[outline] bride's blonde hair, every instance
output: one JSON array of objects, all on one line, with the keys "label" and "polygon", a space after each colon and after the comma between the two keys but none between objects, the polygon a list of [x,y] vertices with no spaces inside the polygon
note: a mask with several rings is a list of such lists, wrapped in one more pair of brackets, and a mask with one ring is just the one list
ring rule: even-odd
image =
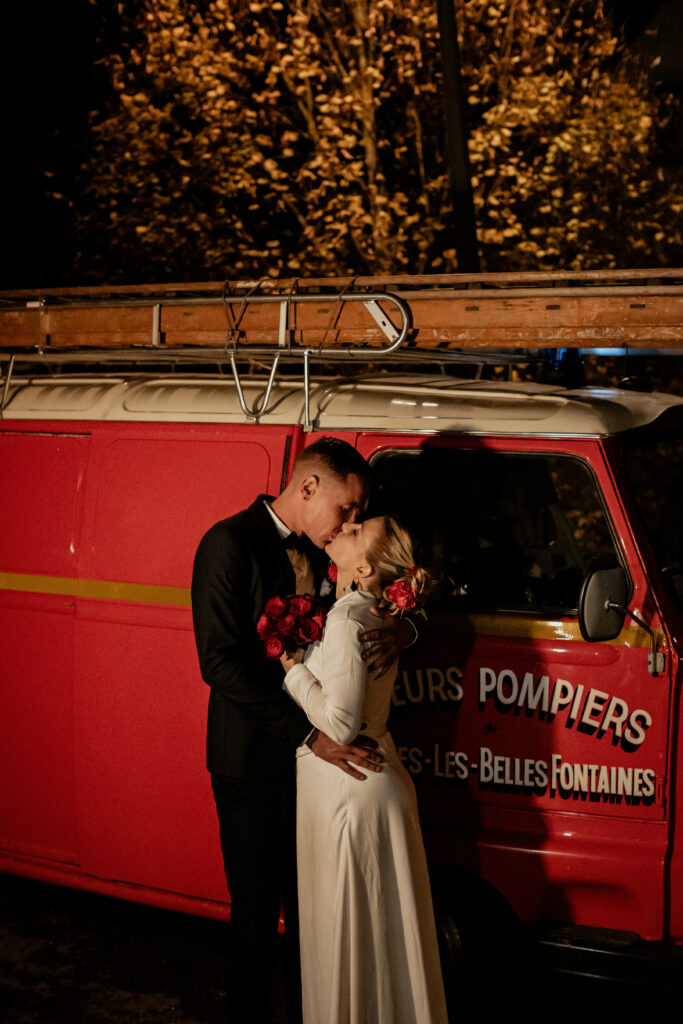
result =
[{"label": "bride's blonde hair", "polygon": [[366,556],[376,575],[377,580],[373,590],[380,601],[380,607],[388,607],[391,614],[401,613],[423,603],[432,586],[431,577],[427,570],[416,564],[413,541],[408,531],[390,516],[381,516],[384,530],[368,549]]}]

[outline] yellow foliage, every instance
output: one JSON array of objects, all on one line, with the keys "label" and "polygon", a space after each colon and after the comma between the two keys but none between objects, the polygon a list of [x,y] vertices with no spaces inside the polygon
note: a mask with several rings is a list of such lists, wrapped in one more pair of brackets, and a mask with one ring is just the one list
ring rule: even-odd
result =
[{"label": "yellow foliage", "polygon": [[[121,50],[106,61],[112,91],[107,113],[93,116],[90,156],[83,170],[84,198],[79,226],[84,277],[112,280],[218,278],[238,274],[269,275],[415,272],[457,269],[447,169],[444,165],[440,61],[436,5],[419,0],[345,0],[337,4],[227,0],[130,0],[119,5]],[[470,153],[480,250],[485,270],[665,264],[681,257],[681,232],[673,213],[683,201],[681,188],[657,179],[653,163],[664,109],[613,32],[601,0],[538,1],[512,4],[508,0],[456,0],[469,124]]]}]

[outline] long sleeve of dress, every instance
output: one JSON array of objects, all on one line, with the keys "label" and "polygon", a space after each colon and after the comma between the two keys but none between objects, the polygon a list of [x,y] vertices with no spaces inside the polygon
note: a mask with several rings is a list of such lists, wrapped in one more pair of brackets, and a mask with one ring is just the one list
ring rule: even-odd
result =
[{"label": "long sleeve of dress", "polygon": [[312,724],[338,743],[347,743],[354,739],[361,729],[361,717],[366,688],[367,669],[362,657],[360,637],[363,627],[354,620],[344,617],[332,622],[328,621],[322,643],[322,668],[319,679],[303,664],[294,665],[286,675],[284,683],[286,690],[304,711]]}]

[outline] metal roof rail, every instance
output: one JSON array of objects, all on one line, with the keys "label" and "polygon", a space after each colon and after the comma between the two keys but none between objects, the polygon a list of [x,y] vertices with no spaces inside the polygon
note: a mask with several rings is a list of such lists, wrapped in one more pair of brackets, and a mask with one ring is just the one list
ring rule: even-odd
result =
[{"label": "metal roof rail", "polygon": [[[353,291],[354,279],[338,292],[297,293],[295,281],[286,294],[268,294],[260,290],[265,281],[250,283],[244,295],[231,292],[227,281],[223,286],[221,300],[227,325],[223,354],[228,357],[242,410],[247,417],[256,421],[268,411],[274,381],[281,360],[303,361],[305,388],[305,429],[311,429],[309,400],[310,390],[310,363],[315,358],[349,361],[358,358],[382,358],[398,350],[408,336],[411,326],[410,308],[404,300],[386,291]],[[216,305],[215,298],[200,297],[184,298],[166,297],[162,300],[121,297],[113,299],[108,296],[98,302],[89,297],[63,301],[56,307],[78,313],[115,307],[121,316],[122,310],[142,306],[152,311],[151,333],[144,344],[133,347],[110,347],[111,342],[102,348],[52,347],[49,331],[43,322],[51,307],[45,298],[26,302],[24,309],[35,310],[40,319],[40,336],[32,348],[0,352],[0,361],[9,360],[0,407],[0,416],[6,403],[16,356],[27,362],[103,362],[210,361],[216,362],[221,353],[215,348],[166,347],[160,344],[161,306]],[[353,343],[327,344],[331,332],[338,333],[339,321],[345,305],[360,303],[369,315],[375,330],[358,330],[361,335],[370,333],[373,343],[378,332],[384,344]],[[325,301],[332,302],[332,309],[317,346],[296,344],[294,311],[298,305],[315,303],[319,306]],[[269,343],[239,349],[243,340],[245,315],[251,306],[278,306],[277,332],[267,329]],[[238,363],[240,358],[272,358],[266,391],[249,406],[245,397]],[[0,321],[10,315],[5,308],[0,314]],[[125,337],[125,326],[117,333]]]},{"label": "metal roof rail", "polygon": [[[268,409],[274,382],[283,361],[302,363],[308,396],[312,363],[390,360],[398,362],[499,364],[532,361],[532,350],[615,348],[673,352],[681,350],[683,333],[683,269],[654,269],[634,271],[566,271],[431,275],[243,281],[232,287],[215,283],[93,287],[0,293],[0,363],[21,363],[84,364],[161,363],[230,364],[245,415],[256,420]],[[265,363],[269,384],[263,398],[248,406],[244,393],[243,363]]]},{"label": "metal roof rail", "polygon": [[[312,357],[322,356],[327,360],[331,355],[346,360],[362,355],[367,358],[368,350],[366,346],[325,346],[330,332],[337,323],[344,304],[348,302],[361,302],[379,328],[388,343],[385,347],[372,349],[373,358],[386,356],[398,349],[406,339],[411,325],[410,309],[406,302],[387,292],[353,292],[353,280],[337,294],[333,309],[321,341],[318,347],[293,348],[292,308],[298,302],[321,302],[321,295],[296,293],[296,281],[285,295],[264,295],[259,291],[262,281],[256,283],[245,295],[238,297],[228,292],[228,281],[224,285],[222,297],[228,323],[228,340],[226,347],[230,346],[229,358],[241,408],[247,417],[256,420],[268,410],[272,388],[280,358],[284,355],[302,358],[304,367],[305,419],[304,429],[311,430],[309,397],[310,393],[310,362]],[[278,351],[274,356],[265,393],[261,399],[257,398],[252,407],[248,406],[245,399],[237,363],[239,351],[239,335],[242,321],[249,303],[275,303],[279,305]],[[386,310],[385,306],[392,306],[397,312],[401,328],[396,327]],[[236,316],[232,310],[232,305],[239,300],[239,308]]]}]

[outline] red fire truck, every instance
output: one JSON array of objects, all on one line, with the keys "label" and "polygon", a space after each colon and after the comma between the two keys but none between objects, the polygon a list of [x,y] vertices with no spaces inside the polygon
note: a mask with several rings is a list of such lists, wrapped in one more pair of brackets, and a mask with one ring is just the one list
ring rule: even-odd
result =
[{"label": "red fire truck", "polygon": [[680,347],[683,273],[532,275],[319,281],[264,287],[174,286],[0,296],[2,494],[0,541],[1,640],[0,870],[209,916],[225,916],[229,908],[203,748],[208,693],[198,674],[188,590],[194,551],[207,526],[249,504],[258,492],[279,493],[298,451],[321,435],[343,436],[372,462],[380,500],[412,521],[440,580],[418,642],[401,663],[390,726],[418,791],[445,948],[456,958],[463,938],[479,939],[493,921],[534,925],[567,946],[670,948],[683,939],[683,787],[679,788],[683,614],[683,399],[654,393],[466,375],[487,358],[502,367],[520,364],[537,348]]}]

